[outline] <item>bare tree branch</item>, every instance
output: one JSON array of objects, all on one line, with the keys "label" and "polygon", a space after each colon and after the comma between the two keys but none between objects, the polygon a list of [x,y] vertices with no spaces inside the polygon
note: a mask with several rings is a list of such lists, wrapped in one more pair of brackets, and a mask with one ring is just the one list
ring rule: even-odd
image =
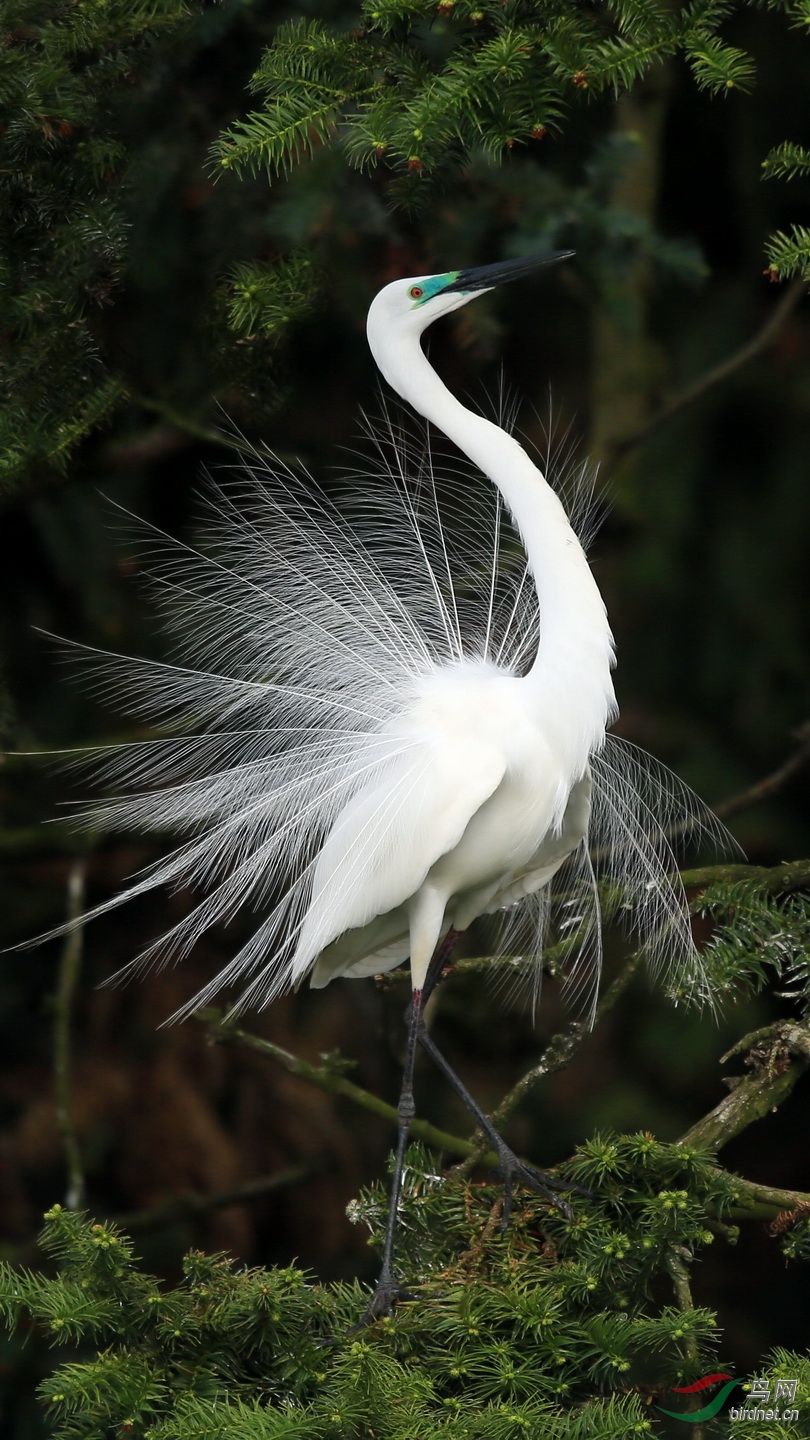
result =
[{"label": "bare tree branch", "polygon": [[[54,1049],[54,1081],[57,1123],[66,1158],[67,1171],[66,1208],[72,1210],[83,1209],[86,1190],[80,1149],[71,1111],[71,1090],[70,1083],[72,1003],[80,975],[83,944],[83,926],[79,924],[68,933],[63,944],[59,967],[57,991],[54,1001],[53,1045]],[[85,862],[81,858],[72,865],[68,879],[67,921],[75,921],[80,916],[84,905],[85,887]]]},{"label": "bare tree branch", "polygon": [[715,806],[715,815],[724,820],[769,798],[780,791],[810,760],[810,722],[807,722],[796,730],[795,734],[800,743],[793,755],[774,771],[744,791]]},{"label": "bare tree branch", "polygon": [[248,1203],[287,1187],[292,1186],[309,1177],[322,1167],[316,1161],[290,1167],[272,1176],[257,1179],[229,1189],[207,1194],[190,1193],[174,1197],[159,1206],[115,1216],[115,1224],[131,1233],[147,1231],[169,1226],[182,1220],[196,1218],[212,1210]]},{"label": "bare tree branch", "polygon": [[758,332],[737,350],[671,397],[632,434],[614,444],[608,458],[608,464],[615,464],[625,459],[626,455],[643,442],[656,430],[690,405],[694,403],[753,359],[771,344],[806,290],[805,280],[798,278],[791,282]]}]

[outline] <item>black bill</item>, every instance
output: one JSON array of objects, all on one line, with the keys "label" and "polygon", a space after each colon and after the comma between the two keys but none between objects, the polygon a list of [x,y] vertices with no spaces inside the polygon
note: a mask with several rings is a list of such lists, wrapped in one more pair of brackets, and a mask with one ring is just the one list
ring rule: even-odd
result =
[{"label": "black bill", "polygon": [[512,260],[502,261],[470,269],[459,271],[454,281],[444,287],[440,293],[463,292],[492,288],[506,282],[521,278],[541,267],[556,263],[572,256],[575,252],[570,250],[551,252],[542,252]]}]

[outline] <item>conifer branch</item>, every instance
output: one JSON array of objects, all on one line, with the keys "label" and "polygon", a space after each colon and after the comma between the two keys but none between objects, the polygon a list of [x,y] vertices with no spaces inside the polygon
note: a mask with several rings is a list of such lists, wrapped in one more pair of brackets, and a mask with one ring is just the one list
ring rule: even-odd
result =
[{"label": "conifer branch", "polygon": [[810,173],[810,150],[803,146],[787,141],[773,148],[762,163],[763,178],[775,178],[790,179]]},{"label": "conifer branch", "polygon": [[[688,1263],[692,1258],[689,1250],[685,1247],[673,1245],[665,1257],[665,1264],[672,1281],[677,1307],[684,1314],[691,1314],[694,1310]],[[699,1365],[700,1353],[696,1337],[690,1330],[685,1339],[685,1353],[694,1366]],[[694,1440],[705,1440],[705,1426],[701,1423],[697,1423],[692,1433]],[[691,1398],[690,1408],[694,1410],[700,1408],[701,1401]]]},{"label": "conifer branch", "polygon": [[[774,1040],[769,1050],[775,1072],[783,1062],[777,1058],[787,1045],[798,1046],[801,1060],[781,1073],[774,1073],[770,1082],[760,1077],[740,1081],[730,1097],[682,1136],[678,1144],[688,1151],[714,1151],[786,1098],[798,1078],[810,1065],[810,1032],[805,1027],[781,1024],[760,1033]],[[333,1063],[318,1067],[264,1039],[219,1020],[212,1020],[210,1011],[203,1013],[213,1043],[236,1043],[271,1058],[288,1071],[332,1094],[341,1095],[395,1125],[399,1122],[396,1108],[346,1079]],[[810,1195],[753,1182],[734,1176],[735,1204],[722,1213],[732,1221],[766,1219],[810,1205]],[[589,1031],[577,1022],[551,1041],[538,1065],[511,1090],[500,1107],[492,1115],[493,1123],[500,1125],[533,1084],[545,1075],[563,1067]],[[493,1152],[483,1151],[475,1136],[471,1142],[416,1118],[412,1125],[413,1137],[462,1160],[453,1170],[460,1178],[478,1165],[493,1167],[499,1162]],[[635,955],[605,993],[598,1018],[607,1013],[629,984],[644,957]],[[732,1116],[727,1108],[742,1085],[748,1086]],[[710,1167],[720,1179],[724,1174],[720,1167]]]},{"label": "conifer branch", "polygon": [[[681,881],[686,889],[703,891],[711,885],[728,885],[746,882],[756,885],[764,894],[790,893],[810,885],[810,859],[804,859],[769,867],[733,863],[693,868],[681,872]],[[703,899],[699,896],[691,901],[692,912],[697,914],[702,912]]]},{"label": "conifer branch", "polygon": [[810,227],[793,223],[789,232],[777,231],[769,239],[766,245],[766,251],[771,277],[775,280],[784,280],[794,276],[799,276],[795,283],[806,285],[810,277]]},{"label": "conifer branch", "polygon": [[797,1212],[810,1213],[810,1193],[785,1189],[751,1181],[735,1176],[734,1181],[737,1192],[736,1203],[725,1211],[726,1219],[736,1224],[748,1221],[773,1221],[783,1214]]}]

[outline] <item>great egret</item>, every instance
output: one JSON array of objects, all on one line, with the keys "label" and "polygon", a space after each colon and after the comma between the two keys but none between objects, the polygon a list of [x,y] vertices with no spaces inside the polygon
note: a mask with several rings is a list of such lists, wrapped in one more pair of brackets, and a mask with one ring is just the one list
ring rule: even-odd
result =
[{"label": "great egret", "polygon": [[[568,985],[591,1007],[599,974],[601,936],[594,868],[618,883],[635,936],[675,990],[700,979],[700,965],[665,831],[712,821],[687,789],[635,749],[605,734],[617,712],[611,675],[615,652],[603,600],[561,501],[515,437],[460,403],[442,383],[421,349],[420,335],[434,319],[561,256],[543,255],[461,271],[396,280],[376,295],[368,315],[368,340],[379,370],[398,395],[446,436],[496,488],[523,545],[525,570],[500,566],[497,515],[487,524],[489,555],[453,583],[455,533],[438,518],[429,449],[410,479],[396,424],[380,443],[388,494],[360,488],[353,515],[342,516],[289,469],[264,463],[239,488],[214,491],[214,549],[202,554],[151,530],[150,546],[170,625],[179,633],[182,662],[164,663],[98,655],[103,689],[136,716],[171,722],[170,738],[117,749],[102,768],[131,792],[93,807],[89,823],[188,832],[187,842],[146,868],[125,891],[90,914],[160,885],[189,882],[205,889],[205,899],[133,964],[180,958],[205,929],[246,905],[269,910],[238,954],[185,1008],[188,1013],[234,982],[248,982],[238,1005],[262,1005],[308,976],[311,985],[390,970],[409,957],[413,994],[389,1225],[372,1314],[388,1310],[396,1294],[391,1254],[404,1151],[412,1112],[415,1047],[421,1038],[456,1083],[422,1026],[423,1004],[456,937],[478,915],[535,904],[538,952],[551,881],[563,874],[572,940]],[[522,1168],[472,1102],[507,1171],[549,1194],[544,1178]],[[454,484],[462,505],[469,481]]]}]

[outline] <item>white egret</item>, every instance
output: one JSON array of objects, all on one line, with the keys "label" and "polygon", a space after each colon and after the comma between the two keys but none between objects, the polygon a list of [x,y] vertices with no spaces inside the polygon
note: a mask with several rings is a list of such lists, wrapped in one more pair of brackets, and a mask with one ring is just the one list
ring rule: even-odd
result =
[{"label": "white egret", "polygon": [[[106,760],[106,776],[123,780],[130,792],[94,807],[89,823],[187,832],[187,842],[143,870],[126,890],[92,914],[159,885],[190,882],[206,892],[193,911],[133,964],[164,963],[187,953],[204,930],[244,906],[268,911],[237,955],[185,1008],[188,1013],[228,985],[248,981],[238,1005],[262,1005],[309,976],[311,986],[390,970],[409,957],[413,992],[395,1174],[383,1267],[371,1312],[388,1310],[396,1294],[391,1254],[403,1156],[412,1112],[415,1047],[421,1038],[455,1082],[422,1026],[423,1004],[456,937],[479,915],[535,904],[540,952],[550,883],[563,874],[574,932],[568,985],[592,1006],[602,947],[594,866],[621,887],[631,929],[675,990],[701,975],[665,831],[711,821],[688,790],[633,748],[605,734],[617,712],[612,681],[613,643],[603,599],[561,501],[516,438],[460,403],[443,384],[421,349],[420,335],[434,319],[561,256],[549,255],[390,283],[373,299],[367,336],[380,372],[400,397],[447,436],[498,491],[525,552],[525,568],[518,576],[498,564],[498,520],[488,521],[489,563],[473,565],[453,588],[453,536],[438,520],[429,456],[412,482],[395,425],[381,446],[390,493],[360,488],[354,516],[344,517],[290,470],[263,462],[239,487],[214,491],[214,549],[202,554],[152,531],[151,547],[170,625],[179,633],[181,660],[163,663],[100,655],[101,684],[136,716],[171,721],[176,732],[167,739],[123,747]],[[507,1172],[548,1193],[545,1179],[522,1167],[473,1105]],[[463,500],[466,477],[454,483]]]}]

